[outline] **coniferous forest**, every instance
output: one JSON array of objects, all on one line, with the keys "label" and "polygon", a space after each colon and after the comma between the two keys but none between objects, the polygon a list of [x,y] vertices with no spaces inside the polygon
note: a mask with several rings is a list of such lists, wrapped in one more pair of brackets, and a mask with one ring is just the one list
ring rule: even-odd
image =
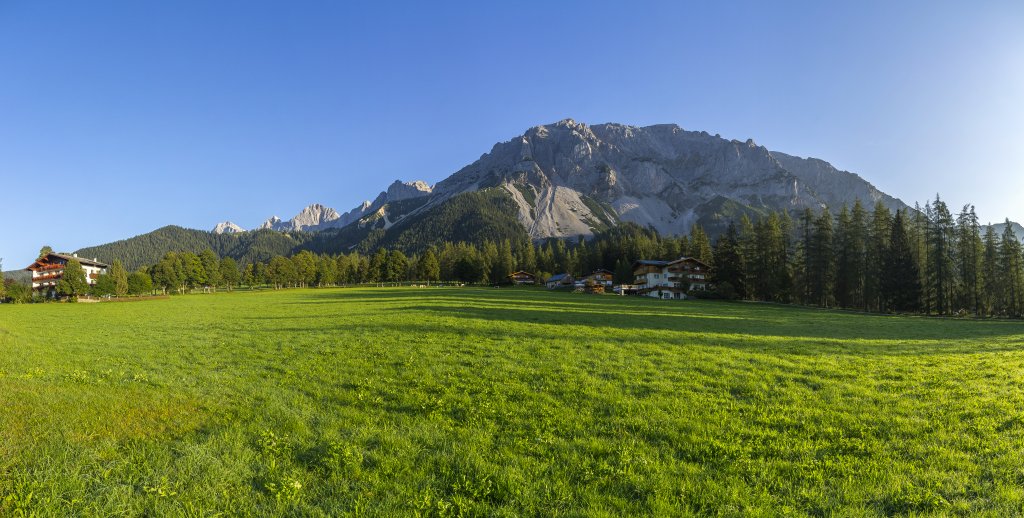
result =
[{"label": "coniferous forest", "polygon": [[[318,242],[318,238],[299,233],[252,232],[237,238],[168,227],[179,240],[179,251],[167,252],[157,260],[138,249],[160,247],[148,242],[126,241],[116,243],[131,269],[131,290],[114,290],[114,282],[102,282],[92,289],[95,294],[133,294],[153,289],[168,293],[242,286],[299,287],[405,282],[503,284],[514,270],[534,273],[540,281],[553,274],[566,272],[579,276],[600,268],[613,270],[616,283],[629,284],[633,281],[632,262],[639,259],[670,259],[692,255],[713,267],[714,291],[700,295],[725,299],[763,301],[876,312],[1018,317],[1024,315],[1024,250],[1009,223],[998,235],[992,226],[982,226],[971,204],[954,213],[939,196],[921,208],[892,212],[880,203],[869,210],[859,203],[833,210],[771,213],[753,220],[745,216],[729,223],[724,233],[712,240],[698,224],[686,236],[668,237],[629,222],[611,227],[588,239],[532,241],[510,224],[475,232],[476,242],[456,241],[451,231],[431,245],[423,232],[404,234],[390,246],[362,246],[349,253],[317,253],[302,246]],[[24,298],[23,289],[7,291]],[[238,260],[231,256],[243,249]]]}]

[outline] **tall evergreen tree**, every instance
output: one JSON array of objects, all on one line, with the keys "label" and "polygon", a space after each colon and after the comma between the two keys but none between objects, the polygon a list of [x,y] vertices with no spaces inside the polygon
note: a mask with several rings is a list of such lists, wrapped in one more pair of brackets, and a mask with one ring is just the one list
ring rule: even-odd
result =
[{"label": "tall evergreen tree", "polygon": [[811,209],[807,208],[800,214],[800,238],[797,246],[796,271],[796,285],[797,299],[804,304],[810,304],[812,299],[811,276],[812,267],[811,260],[814,245],[813,241],[815,217]]},{"label": "tall evergreen tree", "polygon": [[714,283],[719,292],[729,297],[736,298],[746,298],[743,258],[740,252],[738,229],[734,223],[730,222],[724,234],[718,238],[714,252],[715,267],[713,271]]},{"label": "tall evergreen tree", "polygon": [[977,315],[981,313],[981,267],[984,245],[981,238],[979,222],[973,205],[965,205],[957,216],[956,231],[956,255],[958,259],[957,270],[959,275],[957,305],[961,308],[970,310],[973,314]]},{"label": "tall evergreen tree", "polygon": [[990,315],[1000,312],[1002,295],[999,261],[999,240],[993,226],[989,225],[986,229],[983,239],[982,266],[982,274],[981,305],[983,314]]},{"label": "tall evergreen tree", "polygon": [[1001,280],[1000,284],[1002,289],[1002,309],[1004,314],[1015,317],[1024,314],[1024,266],[1021,255],[1021,245],[1017,238],[1009,220],[1007,218],[999,245],[999,276]]},{"label": "tall evergreen tree", "polygon": [[824,307],[830,306],[833,302],[833,291],[835,270],[834,263],[832,216],[827,207],[822,209],[820,215],[815,219],[808,260],[810,269],[809,274],[811,287],[810,300],[813,304]]},{"label": "tall evergreen tree", "polygon": [[885,275],[885,264],[888,251],[888,243],[891,238],[891,215],[889,209],[879,200],[874,208],[867,233],[865,251],[864,298],[864,308],[869,311],[884,311],[881,281]]},{"label": "tall evergreen tree", "polygon": [[953,296],[953,285],[954,279],[952,254],[954,234],[954,220],[946,204],[937,195],[931,207],[931,216],[929,220],[927,240],[928,240],[928,255],[927,268],[930,287],[928,291],[932,298],[931,305],[939,315],[951,313],[951,303]]},{"label": "tall evergreen tree", "polygon": [[687,254],[709,265],[713,264],[713,254],[711,245],[708,236],[700,225],[694,223],[691,227],[689,238],[689,248]]},{"label": "tall evergreen tree", "polygon": [[885,266],[885,274],[882,280],[882,289],[887,308],[899,312],[914,311],[920,308],[921,289],[919,268],[913,254],[912,247],[904,221],[903,211],[897,211],[892,223],[889,243],[887,247]]}]

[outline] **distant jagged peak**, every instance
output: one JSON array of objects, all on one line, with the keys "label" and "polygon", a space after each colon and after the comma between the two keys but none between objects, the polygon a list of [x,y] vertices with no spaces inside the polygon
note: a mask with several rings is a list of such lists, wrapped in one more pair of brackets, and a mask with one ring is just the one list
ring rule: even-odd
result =
[{"label": "distant jagged peak", "polygon": [[430,195],[432,191],[432,187],[425,182],[421,181],[402,182],[401,180],[395,180],[388,188],[386,192],[387,201],[390,202]]},{"label": "distant jagged peak", "polygon": [[257,229],[263,229],[278,230],[278,227],[282,222],[281,218],[275,215],[274,215],[262,223]]},{"label": "distant jagged peak", "polygon": [[213,228],[212,233],[217,234],[232,234],[245,232],[246,230],[238,225],[230,221],[225,221],[219,223]]}]

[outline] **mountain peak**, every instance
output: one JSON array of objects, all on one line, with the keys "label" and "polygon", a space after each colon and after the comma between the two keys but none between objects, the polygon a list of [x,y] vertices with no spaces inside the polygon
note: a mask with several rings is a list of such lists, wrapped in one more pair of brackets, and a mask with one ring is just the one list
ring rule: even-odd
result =
[{"label": "mountain peak", "polygon": [[237,225],[230,221],[225,221],[219,223],[213,228],[211,232],[215,234],[232,234],[245,232],[245,229]]}]

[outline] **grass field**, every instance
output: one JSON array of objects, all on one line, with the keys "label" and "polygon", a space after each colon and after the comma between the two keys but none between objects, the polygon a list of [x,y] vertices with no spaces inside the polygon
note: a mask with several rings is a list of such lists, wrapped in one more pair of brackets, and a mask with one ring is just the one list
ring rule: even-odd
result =
[{"label": "grass field", "polygon": [[1024,506],[1024,323],[873,316],[762,305],[589,296],[516,289],[382,289],[301,290],[186,296],[142,303],[0,306],[0,515],[398,515],[579,516],[719,514],[742,515],[1022,514]]}]

